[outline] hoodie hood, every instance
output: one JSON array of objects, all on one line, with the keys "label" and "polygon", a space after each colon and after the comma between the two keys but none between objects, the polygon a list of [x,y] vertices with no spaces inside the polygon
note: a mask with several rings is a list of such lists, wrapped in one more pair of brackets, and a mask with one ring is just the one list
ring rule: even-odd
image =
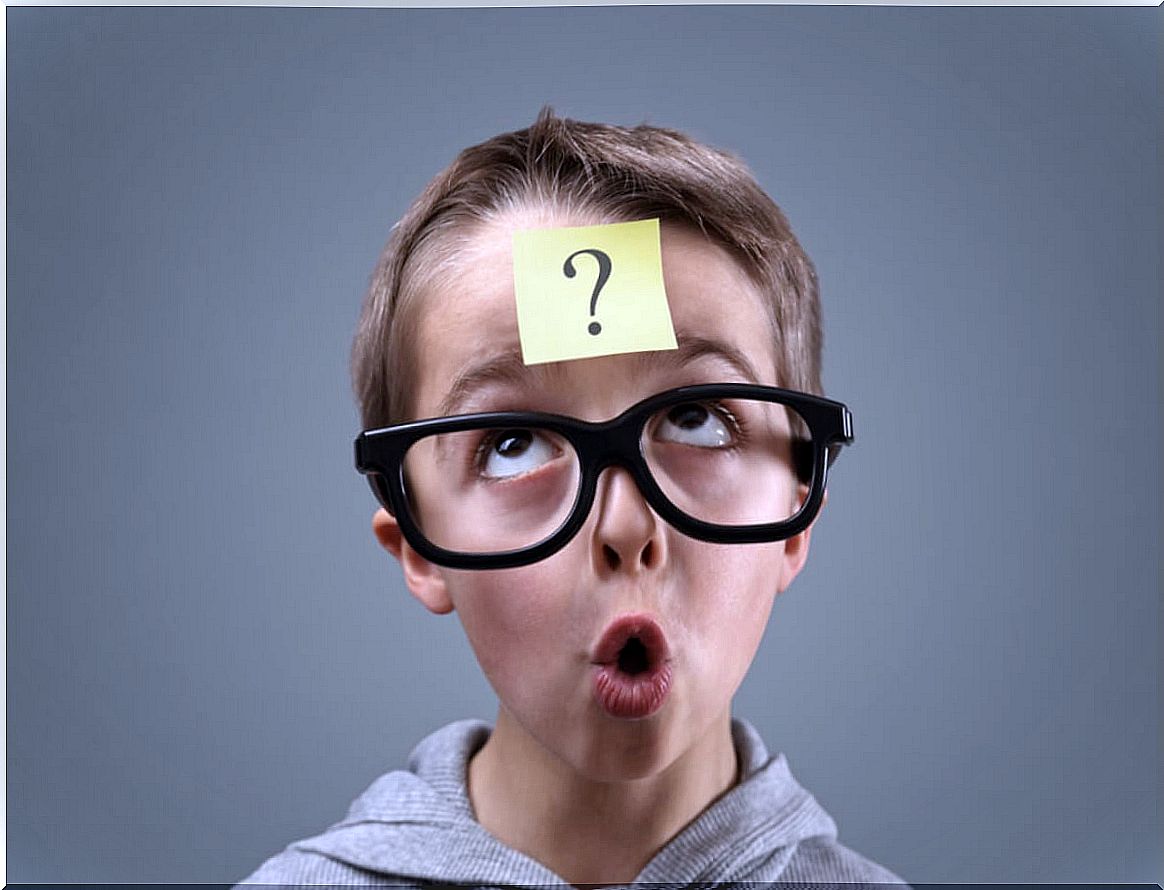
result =
[{"label": "hoodie hood", "polygon": [[[291,849],[316,854],[375,874],[421,881],[479,885],[516,884],[532,885],[563,884],[565,880],[538,862],[505,845],[484,830],[474,818],[467,792],[467,763],[488,738],[492,728],[485,721],[467,720],[450,724],[424,739],[410,754],[407,770],[385,774],[353,803],[345,819],[318,836],[294,844]],[[634,882],[673,883],[776,880],[802,841],[812,838],[835,840],[837,826],[811,795],[793,779],[783,754],[771,758],[756,730],[744,720],[732,721],[732,735],[741,769],[741,781],[711,805],[655,855]]]}]

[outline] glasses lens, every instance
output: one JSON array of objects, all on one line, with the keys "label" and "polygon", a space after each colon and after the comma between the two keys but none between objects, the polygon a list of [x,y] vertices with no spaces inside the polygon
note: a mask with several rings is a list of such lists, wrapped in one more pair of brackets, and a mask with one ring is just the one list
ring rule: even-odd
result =
[{"label": "glasses lens", "polygon": [[794,442],[799,453],[809,436],[807,423],[793,410],[777,402],[734,398],[718,400],[687,402],[664,408],[651,417],[643,429],[642,452],[661,491],[678,509],[693,518],[718,525],[733,526],[776,523],[791,519],[799,510],[808,490],[799,484],[794,463]]},{"label": "glasses lens", "polygon": [[578,495],[580,475],[579,458],[565,438],[542,428],[478,428],[434,435],[418,440],[406,453],[403,464],[410,514],[426,539],[441,548],[466,554],[485,555],[527,548],[547,539],[564,524]]}]

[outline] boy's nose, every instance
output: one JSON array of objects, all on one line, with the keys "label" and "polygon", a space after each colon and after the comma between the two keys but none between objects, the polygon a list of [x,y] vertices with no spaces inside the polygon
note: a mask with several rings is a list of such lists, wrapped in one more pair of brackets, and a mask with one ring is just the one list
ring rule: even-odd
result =
[{"label": "boy's nose", "polygon": [[594,557],[600,572],[623,571],[636,574],[658,567],[665,558],[665,544],[662,532],[663,522],[648,505],[629,472],[621,467],[614,466],[606,468],[599,476],[596,500],[593,508],[597,513],[594,535]]}]

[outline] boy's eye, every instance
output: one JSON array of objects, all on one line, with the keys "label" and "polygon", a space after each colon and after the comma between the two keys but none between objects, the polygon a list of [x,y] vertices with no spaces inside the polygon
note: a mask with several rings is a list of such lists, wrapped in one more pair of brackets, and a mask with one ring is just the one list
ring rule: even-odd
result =
[{"label": "boy's eye", "polygon": [[493,433],[482,442],[479,450],[481,474],[490,478],[508,478],[532,471],[555,458],[559,451],[543,432],[527,429],[512,429]]},{"label": "boy's eye", "polygon": [[719,409],[700,403],[685,403],[669,409],[656,426],[655,436],[664,441],[705,448],[722,448],[733,443],[732,423],[729,415]]}]

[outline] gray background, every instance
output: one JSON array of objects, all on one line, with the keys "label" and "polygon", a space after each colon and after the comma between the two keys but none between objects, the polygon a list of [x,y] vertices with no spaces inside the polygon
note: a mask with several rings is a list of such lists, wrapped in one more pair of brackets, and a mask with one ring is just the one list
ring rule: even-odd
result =
[{"label": "gray background", "polygon": [[513,10],[7,9],[8,27],[8,878],[13,881],[231,881],[295,838],[318,832],[428,731],[460,716],[492,717],[495,704],[454,619],[425,614],[370,534],[371,496],[350,463],[357,423],[345,371],[350,337],[373,260],[405,205],[460,147],[530,122],[545,101],[570,117],[674,126],[740,153],[788,214],[821,271],[827,328],[826,388],[853,408],[859,442],[839,462],[807,571],[781,600],[737,705],[839,821],[843,841],[915,881],[1157,881],[1162,879],[1159,750],[1160,365],[1159,9],[1063,10],[690,7]]}]

